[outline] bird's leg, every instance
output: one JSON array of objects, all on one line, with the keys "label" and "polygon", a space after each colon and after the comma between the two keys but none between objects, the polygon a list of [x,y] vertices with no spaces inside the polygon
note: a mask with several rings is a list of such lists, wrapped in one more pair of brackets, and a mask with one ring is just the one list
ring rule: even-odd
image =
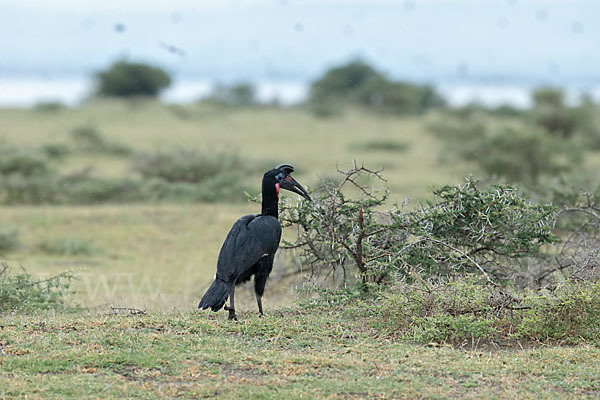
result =
[{"label": "bird's leg", "polygon": [[238,320],[235,312],[234,301],[234,292],[235,288],[233,288],[230,294],[230,303],[229,307],[225,305],[224,309],[229,312],[228,320]]},{"label": "bird's leg", "polygon": [[265,285],[269,274],[272,268],[273,260],[274,256],[269,256],[261,260],[259,266],[259,273],[256,274],[254,278],[255,293],[260,316],[263,316],[262,300],[262,296],[264,293]]},{"label": "bird's leg", "polygon": [[262,296],[257,293],[255,293],[258,307],[259,311],[259,317],[261,317],[265,314],[263,314],[262,301]]}]

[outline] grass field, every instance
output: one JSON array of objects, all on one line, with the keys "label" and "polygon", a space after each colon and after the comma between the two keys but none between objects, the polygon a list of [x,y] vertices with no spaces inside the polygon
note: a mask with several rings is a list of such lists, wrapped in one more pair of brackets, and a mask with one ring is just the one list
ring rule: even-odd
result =
[{"label": "grass field", "polygon": [[472,349],[469,342],[464,350],[446,346],[417,346],[397,341],[374,328],[375,322],[366,316],[349,318],[345,310],[337,309],[305,311],[281,309],[261,319],[254,313],[242,313],[240,322],[230,322],[218,316],[185,312],[134,316],[88,314],[2,318],[0,340],[0,396],[38,398],[209,398],[330,398],[334,399],[385,398],[427,398],[518,399],[597,398],[600,394],[600,349],[587,345],[568,347],[555,346],[520,349]]},{"label": "grass field", "polygon": [[[292,284],[277,279],[286,259],[279,258],[263,299],[267,316],[259,320],[251,288],[242,289],[236,297],[241,322],[228,322],[224,313],[194,312],[196,304],[213,277],[220,245],[233,222],[242,215],[258,211],[258,204],[107,204],[92,206],[0,206],[0,224],[18,230],[20,246],[0,256],[14,269],[22,267],[40,279],[65,270],[74,270],[78,278],[70,301],[85,308],[74,313],[0,314],[0,398],[32,398],[251,398],[597,398],[600,394],[600,350],[593,344],[572,347],[531,343],[505,348],[464,343],[462,347],[415,345],[378,329],[376,318],[340,308],[305,310],[295,305]],[[469,169],[463,164],[446,165],[439,162],[440,144],[425,132],[428,118],[385,118],[353,112],[329,119],[318,119],[302,111],[289,109],[225,110],[202,105],[168,106],[153,102],[93,102],[78,108],[53,111],[0,109],[0,136],[8,144],[37,147],[47,143],[69,143],[74,128],[93,125],[107,139],[140,151],[176,146],[237,152],[252,160],[274,164],[285,162],[296,165],[298,181],[312,187],[320,176],[335,175],[336,165],[346,169],[353,159],[372,168],[384,167],[393,200],[425,198],[433,186],[460,182]],[[74,171],[91,165],[96,176],[121,176],[131,168],[124,157],[102,154],[69,154],[63,168]],[[147,310],[143,315],[114,314],[110,306]],[[255,176],[255,186],[260,186],[261,174]]]}]

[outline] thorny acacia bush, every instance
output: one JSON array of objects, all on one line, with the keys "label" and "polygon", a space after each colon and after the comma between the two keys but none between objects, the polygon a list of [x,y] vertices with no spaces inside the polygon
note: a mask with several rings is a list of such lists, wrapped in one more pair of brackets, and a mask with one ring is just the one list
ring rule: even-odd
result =
[{"label": "thorny acacia bush", "polygon": [[285,243],[283,247],[299,249],[304,265],[310,265],[312,275],[325,274],[340,278],[346,283],[349,273],[348,268],[353,266],[362,283],[373,282],[380,283],[393,276],[406,276],[414,270],[423,276],[446,276],[458,273],[478,272],[489,281],[510,279],[521,267],[517,260],[538,255],[541,245],[556,241],[550,230],[555,212],[553,206],[533,204],[508,185],[498,185],[486,190],[479,189],[475,181],[469,178],[464,185],[442,187],[434,192],[436,198],[411,210],[397,206],[388,211],[381,210],[387,198],[387,190],[369,189],[360,182],[383,179],[379,172],[355,166],[349,172],[340,171],[342,178],[339,183],[323,182],[322,189],[313,196],[313,202],[301,202],[296,207],[284,203],[282,217],[285,227],[296,223],[299,235],[294,243]]},{"label": "thorny acacia bush", "polygon": [[414,240],[404,254],[404,267],[408,266],[428,276],[470,272],[475,268],[488,279],[490,275],[504,281],[514,278],[521,269],[519,259],[537,257],[540,253],[540,246],[557,241],[550,229],[555,215],[554,206],[534,204],[520,195],[515,188],[507,185],[494,185],[486,190],[479,189],[475,181],[467,178],[465,185],[446,186],[433,192],[436,197],[434,201],[429,201],[412,212],[392,211],[394,225],[407,231]]},{"label": "thorny acacia bush", "polygon": [[349,171],[340,171],[343,178],[336,183],[324,182],[320,191],[313,194],[313,203],[302,202],[295,206],[284,203],[282,219],[286,224],[298,224],[298,240],[284,245],[299,252],[304,264],[310,266],[312,277],[333,276],[345,284],[357,277],[359,285],[343,285],[342,289],[324,289],[312,284],[319,296],[303,302],[303,306],[333,306],[352,303],[357,307],[345,307],[345,312],[355,312],[378,316],[373,323],[387,332],[396,332],[405,338],[421,342],[436,341],[462,342],[466,341],[553,340],[567,342],[600,341],[600,278],[598,258],[600,246],[600,208],[596,205],[594,196],[588,194],[561,208],[533,203],[511,186],[498,184],[482,190],[472,178],[461,185],[444,187],[434,191],[435,199],[411,208],[405,206],[384,210],[387,191],[367,190],[365,182],[382,179],[379,172],[355,166]]}]

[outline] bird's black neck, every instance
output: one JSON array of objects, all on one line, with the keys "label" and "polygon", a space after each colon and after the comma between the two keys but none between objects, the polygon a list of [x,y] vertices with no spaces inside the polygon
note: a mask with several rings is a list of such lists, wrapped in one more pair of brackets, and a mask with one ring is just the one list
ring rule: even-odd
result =
[{"label": "bird's black neck", "polygon": [[261,215],[269,215],[278,218],[278,197],[274,183],[263,182],[262,189],[262,208]]}]

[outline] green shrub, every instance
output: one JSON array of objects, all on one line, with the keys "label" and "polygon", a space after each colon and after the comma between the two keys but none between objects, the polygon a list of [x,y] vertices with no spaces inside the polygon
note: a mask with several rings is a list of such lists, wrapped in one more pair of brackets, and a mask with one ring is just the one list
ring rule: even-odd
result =
[{"label": "green shrub", "polygon": [[425,85],[420,85],[403,82],[391,82],[385,79],[379,79],[368,82],[357,94],[357,98],[358,102],[367,108],[380,112],[404,115],[420,115],[430,109],[444,105],[443,99],[439,96],[431,86]]},{"label": "green shrub", "polygon": [[479,151],[482,156],[472,154],[473,158],[477,157],[479,164],[485,173],[504,177],[510,182],[530,182],[537,183],[542,175],[554,175],[568,171],[581,161],[579,152],[573,145],[547,136],[545,132],[534,129],[525,129],[521,130],[506,127],[495,132],[480,143]]},{"label": "green shrub", "polygon": [[519,338],[526,338],[536,340],[543,340],[550,339],[564,341],[568,343],[576,343],[582,340],[600,342],[600,281],[586,281],[578,280],[560,280],[554,286],[531,293],[524,297],[518,307],[517,320],[517,325],[514,330],[514,337]]},{"label": "green shrub", "polygon": [[350,147],[355,150],[368,151],[374,151],[397,152],[404,152],[408,150],[410,146],[408,143],[395,140],[390,140],[374,139],[366,142],[352,144]]},{"label": "green shrub", "polygon": [[0,226],[0,254],[6,253],[11,251],[17,248],[20,244],[19,238],[19,234],[18,230],[13,228],[9,228],[5,226]]},{"label": "green shrub", "polygon": [[116,155],[128,155],[132,152],[129,148],[120,144],[108,141],[102,136],[97,128],[91,125],[82,125],[72,130],[71,135],[77,149],[81,151],[93,153],[102,153]]},{"label": "green shrub", "polygon": [[138,181],[130,178],[102,178],[89,176],[85,174],[75,176],[63,177],[60,186],[60,190],[56,196],[55,202],[66,204],[82,204],[115,203],[139,200],[143,200],[141,188],[142,184]]},{"label": "green shrub", "polygon": [[534,126],[521,127],[508,125],[504,125],[494,129],[489,129],[482,123],[477,120],[470,119],[464,120],[446,120],[430,125],[430,131],[445,142],[444,151],[444,157],[449,151],[468,161],[473,162],[488,176],[499,177],[511,183],[521,182],[530,185],[536,185],[544,176],[555,176],[560,173],[567,172],[580,163],[581,159],[581,150],[578,143],[568,141],[549,135],[546,131]]},{"label": "green shrub", "polygon": [[311,83],[308,99],[308,108],[318,116],[328,116],[337,114],[344,106],[358,106],[378,112],[398,114],[421,114],[430,109],[444,105],[444,101],[431,86],[389,80],[386,76],[358,58],[344,65],[331,68],[323,76]]},{"label": "green shrub", "polygon": [[361,60],[357,59],[352,61],[347,64],[332,68],[326,72],[323,76],[312,83],[310,88],[309,97],[311,102],[320,104],[334,102],[342,102],[352,98],[371,82],[385,80],[385,77],[379,72]]},{"label": "green shrub", "polygon": [[222,173],[229,171],[238,171],[246,169],[239,157],[233,154],[223,154],[212,152],[201,152],[197,150],[184,148],[175,148],[168,150],[164,150],[153,153],[141,153],[136,155],[133,159],[133,170],[141,175],[145,178],[160,178],[168,182],[177,182],[198,183],[217,176]]},{"label": "green shrub", "polygon": [[238,82],[240,83],[233,84],[229,86],[225,85],[219,85],[215,86],[210,95],[205,99],[208,101],[220,105],[235,107],[245,107],[257,105],[258,101],[255,88],[252,84],[244,82]]},{"label": "green shrub", "polygon": [[39,310],[58,309],[67,309],[66,299],[69,292],[70,284],[75,278],[72,272],[65,272],[46,279],[37,280],[24,270],[21,273],[13,274],[10,268],[4,263],[0,263],[0,313],[15,311],[24,312],[34,312]]},{"label": "green shrub", "polygon": [[0,175],[0,203],[5,204],[32,204],[55,203],[59,198],[58,194],[61,189],[61,184],[60,177],[49,173],[41,175],[26,176],[19,174],[12,174],[8,176],[4,176]]},{"label": "green shrub", "polygon": [[[259,188],[255,183],[250,186],[246,183],[249,174],[259,174],[266,168],[264,163],[248,162],[231,153],[205,152],[180,148],[132,156],[132,171],[127,176],[111,178],[93,176],[90,167],[68,175],[60,173],[49,161],[50,152],[58,163],[67,148],[60,145],[41,149],[35,149],[0,146],[0,176],[0,204],[88,204],[142,201],[174,201],[191,202],[244,201],[246,191],[255,193]],[[130,151],[118,145],[105,141],[94,127],[82,126],[73,132],[77,148],[83,151],[106,152],[124,154]]]},{"label": "green shrub", "polygon": [[97,73],[98,87],[97,95],[102,96],[129,97],[134,96],[157,96],[160,92],[171,84],[171,77],[162,69],[141,63],[134,63],[123,61],[119,61],[114,64],[106,71]]},{"label": "green shrub", "polygon": [[57,174],[51,163],[49,158],[43,151],[36,149],[12,147],[13,146],[0,145],[0,202],[4,204],[34,204],[48,202],[54,199],[56,188],[55,184]]},{"label": "green shrub", "polygon": [[71,149],[68,145],[60,143],[46,143],[41,148],[42,153],[46,155],[50,159],[58,160],[62,159],[71,153]]},{"label": "green shrub", "polygon": [[534,101],[534,105],[532,114],[534,123],[553,135],[563,138],[569,138],[574,134],[577,128],[577,121],[573,112],[566,105],[564,101],[564,93],[560,90],[547,87],[535,89],[532,95]]},{"label": "green shrub", "polygon": [[64,238],[60,239],[55,239],[42,242],[38,246],[41,251],[48,254],[65,256],[88,255],[96,254],[99,250],[91,243],[84,240],[68,238]]},{"label": "green shrub", "polygon": [[485,281],[471,276],[463,276],[440,281],[416,279],[396,281],[394,285],[383,288],[377,292],[378,300],[358,302],[359,306],[372,315],[375,309],[382,329],[394,332],[403,338],[423,343],[434,342],[454,342],[490,340],[502,343],[518,340],[545,342],[549,340],[573,343],[588,341],[600,343],[600,282],[586,282],[579,280],[565,280],[550,290],[515,292],[511,294],[490,285]]},{"label": "green shrub", "polygon": [[43,101],[45,102],[40,102],[35,104],[33,108],[34,111],[44,113],[55,113],[62,110],[66,108],[64,104],[60,102],[56,101]]},{"label": "green shrub", "polygon": [[21,148],[0,144],[0,176],[8,176],[13,174],[17,174],[26,177],[43,175],[50,171],[49,159],[41,152],[31,149]]},{"label": "green shrub", "polygon": [[524,116],[524,111],[515,107],[505,104],[496,107],[488,110],[489,113],[494,116],[504,118],[520,118]]}]

